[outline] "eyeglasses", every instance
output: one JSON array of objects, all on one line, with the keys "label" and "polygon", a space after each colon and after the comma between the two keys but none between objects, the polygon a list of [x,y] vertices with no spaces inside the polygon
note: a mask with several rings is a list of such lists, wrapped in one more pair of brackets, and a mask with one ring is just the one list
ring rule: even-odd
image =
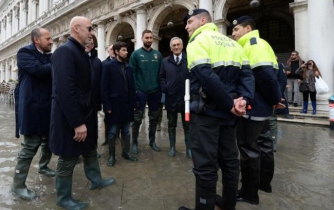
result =
[{"label": "eyeglasses", "polygon": [[[92,26],[91,26],[89,26],[85,28],[90,32],[95,30],[94,29]],[[82,26],[78,24],[77,26]]]}]

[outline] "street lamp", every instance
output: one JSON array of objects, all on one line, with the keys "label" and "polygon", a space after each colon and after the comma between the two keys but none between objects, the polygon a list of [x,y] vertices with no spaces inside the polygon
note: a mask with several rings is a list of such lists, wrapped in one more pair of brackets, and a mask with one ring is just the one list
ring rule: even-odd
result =
[{"label": "street lamp", "polygon": [[255,8],[260,6],[260,0],[250,0],[250,3],[249,4],[251,8]]}]

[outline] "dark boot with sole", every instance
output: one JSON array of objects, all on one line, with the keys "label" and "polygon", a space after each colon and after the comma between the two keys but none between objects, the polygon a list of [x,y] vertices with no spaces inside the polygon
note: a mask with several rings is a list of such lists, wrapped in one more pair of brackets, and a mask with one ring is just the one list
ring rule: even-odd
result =
[{"label": "dark boot with sole", "polygon": [[175,127],[170,127],[169,129],[168,127],[169,138],[170,144],[170,148],[168,154],[168,156],[172,156],[171,157],[175,156],[175,148],[176,136]]},{"label": "dark boot with sole", "polygon": [[51,159],[52,155],[52,153],[49,147],[46,143],[47,142],[42,142],[41,147],[40,145],[41,151],[41,158],[39,162],[39,168],[38,172],[48,177],[54,177],[56,174],[56,172],[48,167],[48,165]]},{"label": "dark boot with sole", "polygon": [[87,208],[88,204],[84,202],[77,201],[72,198],[72,175],[70,176],[61,176],[57,175],[56,178],[56,188],[57,198],[56,205],[63,208],[67,210],[82,210]]},{"label": "dark boot with sole", "polygon": [[122,135],[121,137],[122,151],[122,156],[126,159],[132,161],[138,161],[138,159],[130,154],[130,135],[126,136]]},{"label": "dark boot with sole", "polygon": [[108,139],[109,153],[108,161],[107,165],[110,166],[114,166],[115,164],[115,160],[116,162],[115,157],[115,136],[113,137]]},{"label": "dark boot with sole", "polygon": [[13,184],[11,190],[12,193],[22,199],[27,200],[32,200],[36,198],[37,196],[35,192],[27,188],[26,184],[25,184],[28,174],[31,162],[31,160],[21,160],[19,159],[17,164],[15,168],[15,172],[13,180]]},{"label": "dark boot with sole", "polygon": [[84,159],[84,169],[86,176],[91,182],[90,190],[100,189],[110,185],[114,183],[115,181],[113,178],[107,179],[106,180],[102,178],[101,173],[101,172],[98,160],[96,156],[96,151],[95,151],[88,155],[83,155]]},{"label": "dark boot with sole", "polygon": [[159,152],[160,150],[160,149],[155,143],[155,139],[156,129],[158,121],[159,115],[159,111],[154,111],[156,112],[149,112],[149,141],[149,145],[154,151]]},{"label": "dark boot with sole", "polygon": [[134,121],[132,127],[132,148],[131,152],[134,154],[138,154],[138,143],[139,129],[142,122],[143,116],[143,112],[139,111],[136,110],[134,113]]}]

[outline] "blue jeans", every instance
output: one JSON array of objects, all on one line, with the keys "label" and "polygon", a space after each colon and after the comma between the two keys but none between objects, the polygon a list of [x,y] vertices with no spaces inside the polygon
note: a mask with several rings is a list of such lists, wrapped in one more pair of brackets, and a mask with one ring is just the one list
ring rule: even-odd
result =
[{"label": "blue jeans", "polygon": [[121,123],[113,124],[109,124],[108,133],[108,139],[110,139],[114,138],[116,134],[118,129],[122,130],[121,131],[121,135],[124,136],[130,136],[130,122],[123,122]]}]

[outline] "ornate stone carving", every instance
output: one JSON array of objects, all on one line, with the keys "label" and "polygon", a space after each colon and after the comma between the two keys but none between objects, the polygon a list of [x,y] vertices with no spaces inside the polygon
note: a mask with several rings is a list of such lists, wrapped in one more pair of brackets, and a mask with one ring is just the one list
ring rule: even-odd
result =
[{"label": "ornate stone carving", "polygon": [[4,29],[6,29],[7,17],[6,15],[3,20],[2,18],[2,24]]},{"label": "ornate stone carving", "polygon": [[10,10],[7,16],[8,16],[8,20],[11,25],[12,22],[12,14],[13,14],[12,10]]},{"label": "ornate stone carving", "polygon": [[32,3],[37,4],[35,5],[39,4],[39,0],[32,0]]},{"label": "ornate stone carving", "polygon": [[15,18],[19,18],[19,14],[20,8],[19,4],[18,4],[14,6],[14,14]]},{"label": "ornate stone carving", "polygon": [[157,5],[156,7],[152,7],[151,4],[148,8],[147,13],[147,20],[148,22],[152,19],[151,18],[157,9]]}]

